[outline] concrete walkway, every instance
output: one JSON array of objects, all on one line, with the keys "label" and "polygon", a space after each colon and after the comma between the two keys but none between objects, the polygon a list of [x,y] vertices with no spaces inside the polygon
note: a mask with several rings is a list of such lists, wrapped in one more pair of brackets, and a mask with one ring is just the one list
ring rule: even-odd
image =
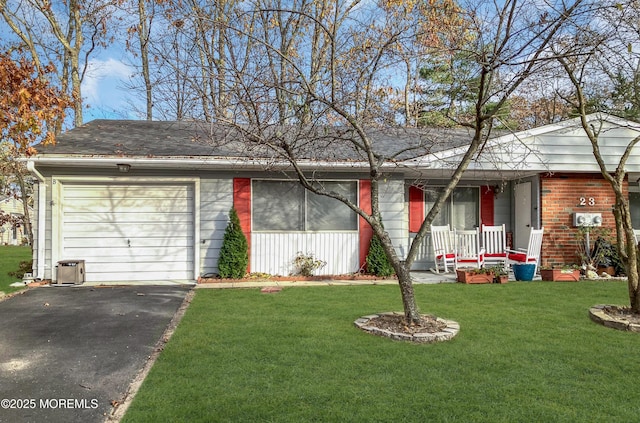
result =
[{"label": "concrete walkway", "polygon": [[[349,285],[357,286],[360,285],[385,285],[398,284],[397,279],[356,280],[347,280],[333,279],[314,281],[299,280],[297,281],[287,281],[263,279],[252,281],[200,283],[195,286],[199,289],[247,288],[262,287],[272,286],[283,287],[294,286],[298,287],[305,286],[326,286]],[[411,273],[414,284],[428,284],[451,283],[456,283],[456,274],[452,272],[438,274],[428,271],[423,272],[413,272]]]}]

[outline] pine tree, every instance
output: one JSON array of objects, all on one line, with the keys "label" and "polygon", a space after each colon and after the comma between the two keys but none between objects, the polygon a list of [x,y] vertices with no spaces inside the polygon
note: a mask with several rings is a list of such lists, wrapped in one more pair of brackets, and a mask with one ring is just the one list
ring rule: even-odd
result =
[{"label": "pine tree", "polygon": [[369,251],[366,257],[366,267],[367,273],[383,277],[387,277],[395,274],[395,271],[391,265],[386,254],[385,253],[380,240],[377,236],[374,235],[370,242]]},{"label": "pine tree", "polygon": [[230,220],[225,230],[223,241],[218,261],[218,273],[223,278],[233,278],[238,279],[245,276],[249,260],[248,257],[248,242],[241,228],[239,218],[235,209],[232,207],[229,214]]}]

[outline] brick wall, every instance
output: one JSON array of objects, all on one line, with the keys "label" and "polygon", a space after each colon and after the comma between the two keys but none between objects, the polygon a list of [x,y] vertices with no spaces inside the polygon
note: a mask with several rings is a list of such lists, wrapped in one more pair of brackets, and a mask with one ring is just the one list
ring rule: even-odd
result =
[{"label": "brick wall", "polygon": [[[615,222],[612,210],[615,200],[614,193],[608,182],[599,174],[555,174],[541,177],[541,203],[542,207],[541,220],[545,230],[542,251],[542,264],[546,265],[578,263],[576,234],[578,229],[573,226],[573,212],[602,213],[602,227],[611,228],[615,234]],[[624,189],[628,194],[628,185],[625,181]]]}]

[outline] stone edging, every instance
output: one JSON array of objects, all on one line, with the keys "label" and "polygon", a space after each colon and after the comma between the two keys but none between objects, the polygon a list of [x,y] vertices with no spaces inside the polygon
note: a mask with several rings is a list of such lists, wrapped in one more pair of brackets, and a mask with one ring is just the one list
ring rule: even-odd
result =
[{"label": "stone edging", "polygon": [[436,318],[438,321],[446,324],[446,328],[439,332],[431,333],[419,333],[411,334],[407,333],[393,332],[368,325],[369,321],[372,319],[387,315],[397,315],[401,313],[388,312],[386,313],[375,314],[361,317],[354,322],[355,326],[362,330],[373,334],[390,338],[396,340],[405,341],[409,341],[417,343],[427,343],[440,342],[450,340],[457,335],[460,329],[460,325],[454,321],[440,318]]},{"label": "stone edging", "polygon": [[589,313],[591,320],[595,322],[603,325],[606,327],[613,328],[618,330],[634,332],[640,333],[640,325],[638,324],[632,323],[625,319],[616,319],[607,314],[604,309],[608,305],[597,305],[589,308]]}]

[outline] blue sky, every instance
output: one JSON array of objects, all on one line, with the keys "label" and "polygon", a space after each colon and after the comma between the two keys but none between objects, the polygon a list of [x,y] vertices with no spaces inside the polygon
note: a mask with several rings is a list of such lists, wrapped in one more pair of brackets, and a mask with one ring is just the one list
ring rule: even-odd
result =
[{"label": "blue sky", "polygon": [[95,58],[91,59],[82,85],[82,95],[84,99],[85,109],[83,115],[85,122],[96,119],[140,119],[132,109],[132,105],[137,103],[144,104],[144,100],[138,97],[143,93],[131,91],[125,88],[127,82],[135,72],[133,68],[115,57],[107,51]]}]

